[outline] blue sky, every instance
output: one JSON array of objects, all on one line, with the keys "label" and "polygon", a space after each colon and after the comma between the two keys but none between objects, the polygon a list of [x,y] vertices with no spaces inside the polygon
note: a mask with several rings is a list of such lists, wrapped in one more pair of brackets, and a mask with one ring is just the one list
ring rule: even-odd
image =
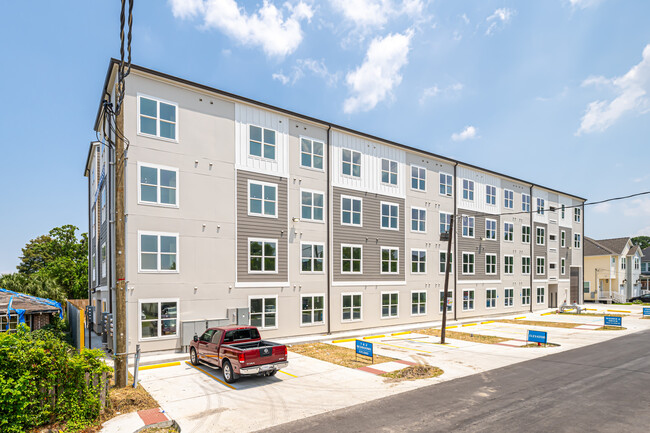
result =
[{"label": "blue sky", "polygon": [[[650,123],[650,2],[603,0],[473,1],[379,0],[289,1],[179,0],[169,1],[135,0],[133,56],[134,63],[302,113],[596,200],[650,189],[649,151]],[[119,1],[43,1],[4,2],[0,22],[3,58],[0,73],[0,147],[0,273],[13,271],[24,243],[56,226],[71,223],[87,230],[86,187],[83,169],[108,59],[119,55]],[[597,238],[650,234],[650,196],[591,208],[586,211],[586,235]]]}]

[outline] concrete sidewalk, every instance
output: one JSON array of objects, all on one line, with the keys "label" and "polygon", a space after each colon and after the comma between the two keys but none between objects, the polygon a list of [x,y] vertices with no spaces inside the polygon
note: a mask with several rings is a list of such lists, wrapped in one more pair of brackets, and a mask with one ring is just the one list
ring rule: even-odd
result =
[{"label": "concrete sidewalk", "polygon": [[157,408],[124,414],[113,418],[103,424],[100,433],[134,433],[146,428],[158,428],[169,427],[175,425],[177,426],[176,422],[172,419],[161,408]]}]

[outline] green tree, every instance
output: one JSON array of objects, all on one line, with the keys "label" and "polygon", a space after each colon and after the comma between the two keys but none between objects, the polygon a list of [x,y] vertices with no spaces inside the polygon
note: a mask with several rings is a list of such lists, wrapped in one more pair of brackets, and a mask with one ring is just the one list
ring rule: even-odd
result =
[{"label": "green tree", "polygon": [[637,245],[642,249],[644,249],[650,246],[650,236],[638,236],[630,239],[636,245]]},{"label": "green tree", "polygon": [[0,277],[0,287],[9,290],[35,296],[54,300],[62,303],[67,297],[63,288],[59,285],[55,279],[50,276],[43,273],[25,274],[16,273],[12,274],[7,274]]}]

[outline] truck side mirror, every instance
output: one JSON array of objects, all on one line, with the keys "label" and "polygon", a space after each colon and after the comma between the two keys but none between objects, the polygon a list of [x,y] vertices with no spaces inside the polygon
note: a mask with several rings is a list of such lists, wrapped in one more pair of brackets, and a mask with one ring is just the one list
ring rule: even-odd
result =
[{"label": "truck side mirror", "polygon": [[194,342],[198,342],[199,338],[198,339],[198,335],[194,335],[193,340]]}]

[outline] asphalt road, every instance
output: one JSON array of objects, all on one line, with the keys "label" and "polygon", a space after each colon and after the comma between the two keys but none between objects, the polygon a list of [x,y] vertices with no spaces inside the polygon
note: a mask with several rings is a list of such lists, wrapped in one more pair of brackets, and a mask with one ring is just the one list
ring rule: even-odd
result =
[{"label": "asphalt road", "polygon": [[597,344],[450,381],[274,427],[264,432],[435,432],[439,431],[454,432],[642,432],[650,432],[650,331],[644,331]]}]

